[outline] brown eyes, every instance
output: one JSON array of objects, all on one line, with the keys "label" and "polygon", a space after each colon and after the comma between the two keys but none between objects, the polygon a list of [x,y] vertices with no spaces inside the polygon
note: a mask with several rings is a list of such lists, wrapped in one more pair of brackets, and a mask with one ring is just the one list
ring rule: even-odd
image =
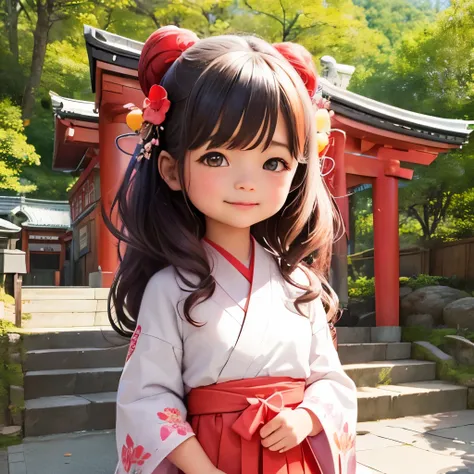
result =
[{"label": "brown eyes", "polygon": [[220,153],[217,153],[213,152],[215,153],[208,153],[203,156],[198,160],[199,162],[211,167],[225,167],[229,166],[229,164],[226,158]]},{"label": "brown eyes", "polygon": [[264,169],[271,171],[275,171],[277,172],[287,170],[289,169],[288,163],[284,160],[280,158],[273,158],[268,160],[264,163],[263,168]]},{"label": "brown eyes", "polygon": [[[212,152],[204,155],[197,161],[211,167],[226,167],[230,166],[228,160],[224,155],[220,153]],[[280,158],[271,158],[266,161],[263,166],[263,169],[274,172],[278,172],[290,169],[289,165],[284,159]]]}]

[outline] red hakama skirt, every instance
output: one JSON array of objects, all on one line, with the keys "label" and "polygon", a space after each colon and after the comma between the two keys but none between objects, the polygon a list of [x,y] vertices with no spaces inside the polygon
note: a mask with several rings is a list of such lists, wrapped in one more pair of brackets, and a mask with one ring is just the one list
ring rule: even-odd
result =
[{"label": "red hakama skirt", "polygon": [[286,377],[262,377],[228,382],[192,389],[188,395],[187,402],[189,421],[201,445],[215,466],[227,474],[322,474],[307,438],[299,445],[284,453],[274,452],[262,446],[259,432],[262,426],[272,419],[284,408],[296,408],[303,400],[306,381],[293,379]]}]

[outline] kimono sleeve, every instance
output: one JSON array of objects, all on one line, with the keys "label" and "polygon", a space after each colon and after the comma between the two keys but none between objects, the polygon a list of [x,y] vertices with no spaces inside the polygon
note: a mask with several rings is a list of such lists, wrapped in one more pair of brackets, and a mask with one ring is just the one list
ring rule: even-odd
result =
[{"label": "kimono sleeve", "polygon": [[310,354],[310,375],[307,381],[304,398],[298,408],[304,408],[312,412],[321,422],[323,429],[321,433],[308,439],[319,462],[325,474],[356,474],[355,440],[356,436],[357,412],[357,390],[355,384],[345,373],[343,369],[333,342],[325,311],[319,299],[314,302],[314,308],[312,328],[312,338]]},{"label": "kimono sleeve", "polygon": [[124,369],[120,380],[117,397],[116,439],[119,459],[116,474],[173,474],[178,472],[177,468],[166,458],[174,449],[193,434],[191,427],[186,421],[187,412],[183,401],[184,393],[181,368],[183,351],[179,325],[181,321],[177,313],[169,291],[167,279],[158,273],[148,283],[141,304],[136,331],[132,337]]}]

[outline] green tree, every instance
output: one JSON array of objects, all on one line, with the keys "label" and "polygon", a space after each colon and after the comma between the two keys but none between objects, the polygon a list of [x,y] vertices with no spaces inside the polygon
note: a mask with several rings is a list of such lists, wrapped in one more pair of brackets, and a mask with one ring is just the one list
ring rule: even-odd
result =
[{"label": "green tree", "polygon": [[36,187],[34,184],[21,182],[20,175],[23,168],[28,165],[39,165],[40,159],[33,146],[27,143],[21,116],[21,111],[19,107],[12,104],[9,99],[3,99],[0,103],[0,190],[19,193],[25,193],[33,191]]},{"label": "green tree", "polygon": [[[400,196],[399,203],[401,212],[417,221],[421,229],[421,243],[427,246],[431,245],[431,241],[437,241],[440,237],[438,231],[441,225],[452,215],[455,202],[459,202],[464,193],[472,189],[474,182],[474,160],[471,155],[461,152],[454,152],[447,154],[442,154],[428,167],[420,166],[415,168],[414,180],[408,182],[400,190]],[[462,207],[458,205],[458,215]]]},{"label": "green tree", "polygon": [[457,118],[474,117],[474,103],[472,99],[474,91],[474,57],[471,53],[474,49],[474,0],[455,0],[453,5],[438,16],[436,22],[407,33],[394,49],[390,62],[378,68],[372,77],[363,82],[356,80],[351,83],[352,90],[372,98],[407,109],[426,114]]},{"label": "green tree", "polygon": [[40,83],[46,54],[47,46],[50,41],[50,32],[54,24],[64,20],[73,15],[77,15],[80,11],[82,3],[75,0],[31,0],[28,4],[31,9],[29,18],[34,18],[33,39],[33,44],[30,67],[23,95],[22,108],[22,117],[28,122],[33,113],[35,101],[35,95]]},{"label": "green tree", "polygon": [[351,0],[328,0],[324,1],[304,0],[297,2],[286,0],[277,1],[273,0],[242,0],[230,23],[232,31],[254,33],[271,42],[296,41],[304,46],[317,58],[326,55],[332,55],[341,63],[347,63],[356,66],[356,74],[362,78],[370,74],[377,62],[385,62],[385,58],[388,54],[389,43],[382,33],[369,28],[362,9],[354,5]]},{"label": "green tree", "polygon": [[382,32],[389,40],[393,46],[406,32],[418,27],[421,24],[434,21],[435,13],[428,0],[422,0],[416,5],[406,0],[354,0],[354,4],[359,6],[364,9],[366,19],[369,27]]},{"label": "green tree", "polygon": [[[410,110],[431,115],[465,119],[474,117],[474,105],[472,98],[474,91],[474,55],[474,0],[455,0],[451,7],[438,15],[436,22],[407,33],[396,45],[390,62],[377,70],[374,75],[363,82],[356,79],[351,85],[356,92]],[[416,167],[413,180],[400,189],[400,209],[406,226],[418,230],[422,245],[432,245],[436,240],[450,238],[456,235],[467,235],[470,229],[474,229],[472,218],[466,215],[458,233],[454,230],[461,217],[454,217],[455,203],[460,202],[464,193],[470,193],[474,187],[474,143],[470,143],[460,151],[441,155],[428,167]]]}]

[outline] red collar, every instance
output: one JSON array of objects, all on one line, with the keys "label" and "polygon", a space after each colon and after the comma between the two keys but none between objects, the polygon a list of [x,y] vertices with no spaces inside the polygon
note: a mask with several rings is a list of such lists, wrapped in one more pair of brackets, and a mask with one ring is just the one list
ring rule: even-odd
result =
[{"label": "red collar", "polygon": [[208,239],[204,238],[203,240],[210,245],[217,251],[248,280],[249,283],[252,283],[254,270],[255,245],[253,237],[251,239],[251,250],[250,265],[248,269],[244,264],[231,254],[219,245]]}]

